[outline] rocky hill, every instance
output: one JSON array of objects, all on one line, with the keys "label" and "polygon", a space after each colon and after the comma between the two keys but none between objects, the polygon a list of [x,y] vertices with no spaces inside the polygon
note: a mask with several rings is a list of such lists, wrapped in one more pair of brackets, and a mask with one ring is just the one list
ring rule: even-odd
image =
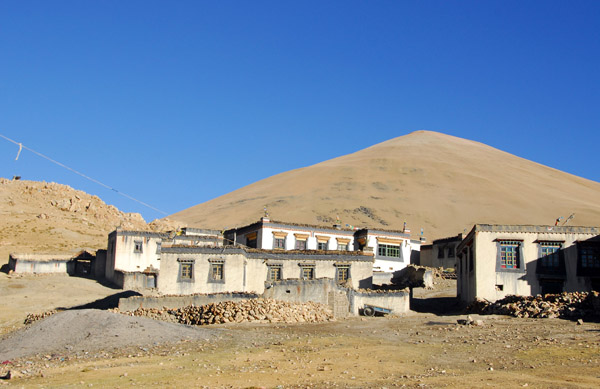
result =
[{"label": "rocky hill", "polygon": [[272,219],[302,223],[331,225],[338,215],[343,224],[399,229],[407,222],[414,235],[424,228],[425,236],[430,239],[454,235],[469,229],[477,223],[553,224],[557,217],[576,213],[572,225],[600,225],[600,183],[584,179],[507,153],[480,143],[430,131],[418,131],[367,148],[352,154],[343,156],[311,166],[282,173],[257,182],[212,200],[173,214],[170,218],[206,228],[221,228],[238,226],[258,220],[266,204]]},{"label": "rocky hill", "polygon": [[147,224],[139,213],[123,213],[113,206],[105,204],[100,198],[61,184],[31,181],[16,181],[0,178],[0,264],[7,263],[9,252],[38,252],[55,253],[72,252],[85,248],[93,250],[107,247],[107,234],[118,226],[128,229],[160,231],[179,227],[167,219]]}]

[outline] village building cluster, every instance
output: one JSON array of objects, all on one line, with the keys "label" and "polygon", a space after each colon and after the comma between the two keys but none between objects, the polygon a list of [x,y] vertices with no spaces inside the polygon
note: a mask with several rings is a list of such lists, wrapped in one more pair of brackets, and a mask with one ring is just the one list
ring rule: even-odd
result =
[{"label": "village building cluster", "polygon": [[[454,269],[457,277],[457,297],[467,303],[479,298],[494,302],[508,295],[529,295],[581,291],[600,290],[600,229],[595,227],[504,225],[476,224],[466,236],[461,234],[424,244],[426,239],[413,240],[407,227],[400,231],[365,228],[342,228],[339,223],[329,227],[273,221],[266,215],[255,223],[222,231],[187,227],[174,232],[162,233],[117,229],[109,234],[107,249],[98,251],[95,256],[83,251],[74,256],[11,254],[8,267],[15,272],[63,272],[106,279],[123,289],[152,290],[161,295],[185,295],[235,293],[272,294],[273,287],[290,281],[304,283],[303,290],[311,285],[322,285],[315,280],[329,280],[342,287],[357,291],[370,289],[381,280],[390,280],[410,264]],[[388,305],[407,307],[408,293],[382,296]],[[374,298],[366,295],[360,298]]]}]

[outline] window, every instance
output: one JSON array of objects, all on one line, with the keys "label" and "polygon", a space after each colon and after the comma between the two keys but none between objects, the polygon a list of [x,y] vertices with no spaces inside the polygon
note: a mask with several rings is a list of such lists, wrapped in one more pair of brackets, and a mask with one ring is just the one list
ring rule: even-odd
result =
[{"label": "window", "polygon": [[559,251],[561,247],[561,243],[557,242],[540,242],[540,265],[545,268],[553,268],[558,269],[560,265],[559,255]]},{"label": "window", "polygon": [[156,247],[156,254],[160,254],[161,252],[161,247],[162,243],[161,242],[157,242]]},{"label": "window", "polygon": [[295,247],[296,250],[306,250],[306,240],[296,240]]},{"label": "window", "polygon": [[399,246],[383,244],[378,244],[378,255],[380,256],[393,257],[400,257],[400,250]]},{"label": "window", "polygon": [[582,269],[600,269],[600,257],[598,251],[591,247],[582,247],[580,250],[581,265]]},{"label": "window", "polygon": [[181,266],[181,279],[192,279],[192,275],[193,265],[192,263],[183,263],[179,266]]},{"label": "window", "polygon": [[314,265],[301,265],[301,279],[306,280],[310,280],[314,279],[315,271],[315,269]]},{"label": "window", "polygon": [[346,265],[341,265],[343,266],[337,266],[336,271],[336,278],[337,282],[344,282],[348,280],[350,276],[350,266]]},{"label": "window", "polygon": [[444,252],[445,248],[441,246],[439,247],[438,248],[438,253],[437,258],[439,259],[443,259],[444,257]]},{"label": "window", "polygon": [[520,241],[507,241],[499,241],[500,247],[500,268],[505,269],[516,269],[520,268],[520,255],[519,251]]},{"label": "window", "polygon": [[317,242],[317,249],[320,250],[327,250],[328,242]]},{"label": "window", "polygon": [[224,279],[224,263],[218,262],[212,262],[210,265],[210,280],[213,281],[223,281]]},{"label": "window", "polygon": [[247,239],[247,241],[246,245],[250,248],[257,248],[257,241],[256,237],[253,239]]},{"label": "window", "polygon": [[274,241],[274,248],[277,249],[285,249],[285,238],[275,238]]},{"label": "window", "polygon": [[[578,242],[577,246],[578,248],[578,264],[577,275],[581,277],[600,277],[600,242]],[[592,288],[595,288],[594,280],[592,278]]]},{"label": "window", "polygon": [[179,273],[179,281],[193,281],[194,279],[194,260],[186,259],[178,259],[179,265],[180,266]]},{"label": "window", "polygon": [[341,251],[347,251],[348,249],[348,244],[338,243],[338,250]]},{"label": "window", "polygon": [[280,265],[268,265],[268,280],[271,281],[278,281],[282,279],[282,266]]},{"label": "window", "polygon": [[143,251],[143,242],[141,241],[134,241],[134,253],[142,253]]},{"label": "window", "polygon": [[449,246],[448,249],[448,258],[452,258],[455,257],[455,251],[454,246]]}]

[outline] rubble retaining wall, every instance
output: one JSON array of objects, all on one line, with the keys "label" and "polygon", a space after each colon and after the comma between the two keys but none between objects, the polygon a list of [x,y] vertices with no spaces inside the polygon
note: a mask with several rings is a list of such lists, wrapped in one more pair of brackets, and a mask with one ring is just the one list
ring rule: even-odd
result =
[{"label": "rubble retaining wall", "polygon": [[222,294],[203,294],[179,296],[136,296],[120,299],[118,307],[120,311],[133,311],[139,308],[150,308],[161,309],[164,307],[176,309],[192,305],[199,306],[227,301],[238,301],[258,298],[260,296],[256,294],[244,293],[224,293]]}]

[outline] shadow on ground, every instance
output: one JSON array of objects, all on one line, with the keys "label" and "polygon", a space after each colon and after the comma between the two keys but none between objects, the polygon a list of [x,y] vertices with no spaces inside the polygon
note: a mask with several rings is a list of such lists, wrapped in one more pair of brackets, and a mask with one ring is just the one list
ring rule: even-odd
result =
[{"label": "shadow on ground", "polygon": [[457,297],[436,297],[432,298],[411,298],[410,303],[410,309],[413,311],[423,313],[431,313],[439,316],[462,315],[465,311],[465,305]]},{"label": "shadow on ground", "polygon": [[96,300],[92,302],[68,308],[64,307],[59,307],[55,309],[59,310],[68,310],[91,309],[98,309],[105,310],[118,307],[119,299],[124,298],[135,296],[143,296],[139,292],[131,291],[125,291],[111,295],[101,299]]}]

